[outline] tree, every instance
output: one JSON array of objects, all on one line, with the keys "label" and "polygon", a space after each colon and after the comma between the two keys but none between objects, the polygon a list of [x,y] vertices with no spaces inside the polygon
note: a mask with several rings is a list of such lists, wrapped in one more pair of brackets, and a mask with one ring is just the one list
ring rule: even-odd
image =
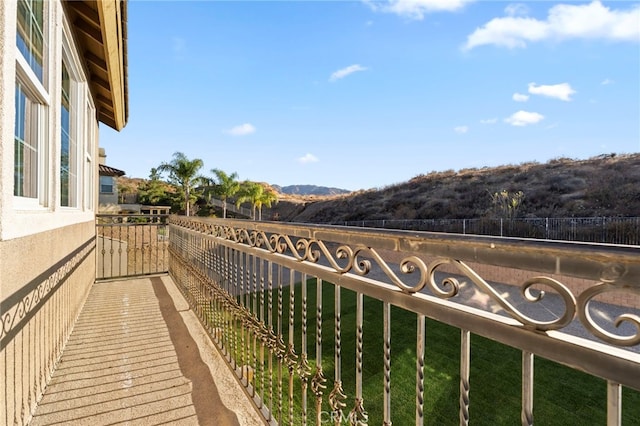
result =
[{"label": "tree", "polygon": [[257,183],[245,180],[241,183],[239,191],[237,193],[236,206],[238,207],[242,204],[246,202],[250,203],[252,207],[252,219],[256,220],[255,219],[256,202],[260,197],[264,189],[262,186]]},{"label": "tree", "polygon": [[518,209],[521,207],[524,199],[524,193],[520,191],[513,193],[509,193],[509,191],[503,189],[502,191],[490,194],[493,206],[496,213],[502,217],[510,220],[516,217]]},{"label": "tree", "polygon": [[174,152],[172,161],[168,163],[163,163],[157,168],[157,172],[163,173],[168,172],[169,174],[168,178],[170,183],[177,186],[181,191],[181,193],[184,198],[185,214],[189,217],[190,211],[190,203],[196,199],[193,191],[199,184],[203,183],[206,179],[198,174],[199,170],[203,167],[203,161],[197,158],[190,161],[182,152]]},{"label": "tree", "polygon": [[118,190],[119,205],[120,204],[125,204],[127,200],[127,194],[131,194],[134,193],[134,189],[132,185],[129,183],[124,183],[118,182],[117,186]]},{"label": "tree", "polygon": [[149,180],[140,185],[138,199],[141,204],[150,205],[172,204],[171,195],[167,189],[169,189],[169,185],[161,180],[161,176],[157,168],[152,168],[149,176]]},{"label": "tree", "polygon": [[219,169],[212,169],[211,172],[215,175],[216,185],[213,192],[218,196],[223,203],[223,218],[226,218],[227,206],[226,208],[227,199],[234,196],[240,190],[241,186],[240,182],[237,181],[238,175],[236,172],[228,175],[223,171]]},{"label": "tree", "polygon": [[273,203],[278,203],[277,193],[270,189],[265,188],[258,200],[257,199],[256,205],[258,209],[259,216],[258,220],[262,221],[262,207],[263,205],[269,208],[271,207]]},{"label": "tree", "polygon": [[263,205],[271,208],[272,203],[277,202],[277,195],[272,189],[268,189],[263,185],[255,182],[247,181],[241,182],[241,186],[237,198],[236,205],[239,207],[242,203],[247,202],[251,203],[252,207],[252,219],[256,220],[256,210],[259,214],[258,220],[262,220],[261,215],[261,210]]}]

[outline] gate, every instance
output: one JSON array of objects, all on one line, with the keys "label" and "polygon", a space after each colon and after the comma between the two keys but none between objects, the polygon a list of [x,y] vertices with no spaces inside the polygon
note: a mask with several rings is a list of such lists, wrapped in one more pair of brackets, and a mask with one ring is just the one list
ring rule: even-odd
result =
[{"label": "gate", "polygon": [[104,214],[96,216],[96,250],[97,256],[96,276],[97,280],[139,276],[166,273],[168,269],[168,253],[169,229],[167,224],[169,215],[157,214],[144,215],[138,214]]}]

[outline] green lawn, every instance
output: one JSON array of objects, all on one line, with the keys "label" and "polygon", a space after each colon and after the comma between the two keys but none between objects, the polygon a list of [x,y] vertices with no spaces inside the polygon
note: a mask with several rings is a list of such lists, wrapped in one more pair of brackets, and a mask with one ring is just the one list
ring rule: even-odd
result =
[{"label": "green lawn", "polygon": [[[470,422],[474,425],[520,425],[521,387],[521,352],[476,335],[471,335]],[[542,425],[606,425],[606,381],[540,358],[535,358],[535,373],[534,421]],[[426,333],[424,412],[425,425],[458,425],[460,330],[428,319]],[[415,390],[416,314],[392,306],[391,317],[391,372],[392,420],[395,425],[409,425],[415,422]],[[363,386],[364,404],[371,425],[382,424],[383,404],[383,329],[382,302],[369,298],[364,299],[364,382]],[[356,298],[353,292],[341,289],[342,315],[342,379],[347,397],[345,412],[349,411],[354,407],[355,377],[355,330]],[[323,286],[323,303],[322,350],[324,375],[327,379],[322,410],[329,412],[328,395],[333,386],[334,366],[334,286],[326,282]],[[307,284],[308,299],[307,328],[307,345],[312,376],[315,372],[316,305],[316,281],[310,279]],[[640,418],[640,393],[629,389],[623,389],[623,424],[636,424]],[[277,397],[270,403],[269,351],[265,350],[264,369],[258,364],[256,379],[258,391],[264,374],[266,402],[277,413]],[[297,355],[301,354],[301,283],[295,286],[295,345]],[[296,376],[294,380],[294,424],[301,424],[301,384]],[[289,288],[283,288],[283,333],[288,343]],[[284,419],[288,419],[288,369],[283,366],[283,407]],[[308,390],[308,420],[311,425],[315,422],[315,396]],[[277,324],[277,290],[273,290],[274,324]],[[277,383],[278,362],[274,355],[272,359],[274,382]],[[273,392],[277,394],[278,388],[274,383]]]}]

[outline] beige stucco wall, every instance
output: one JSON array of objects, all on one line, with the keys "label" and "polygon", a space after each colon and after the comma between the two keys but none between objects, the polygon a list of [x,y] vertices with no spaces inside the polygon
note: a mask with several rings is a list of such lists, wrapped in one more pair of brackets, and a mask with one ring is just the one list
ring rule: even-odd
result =
[{"label": "beige stucco wall", "polygon": [[[46,3],[45,30],[48,45],[45,78],[43,86],[47,91],[47,111],[41,118],[44,122],[42,176],[46,176],[42,186],[40,203],[25,204],[23,197],[14,197],[14,146],[15,92],[17,60],[16,35],[17,0],[0,0],[0,325],[0,384],[0,424],[26,424],[54,368],[77,316],[95,279],[95,209],[98,203],[97,136],[91,142],[94,155],[93,201],[80,198],[76,208],[60,207],[60,100],[62,44],[65,18],[62,4],[55,0]],[[84,93],[90,93],[81,68],[78,83]],[[86,176],[78,190],[78,197],[86,197],[85,186],[90,181]],[[86,149],[85,131],[78,133],[78,143]],[[72,33],[69,39],[73,56],[78,55]],[[98,120],[86,124],[97,134]]]},{"label": "beige stucco wall", "polygon": [[[47,112],[42,119],[46,122],[44,160],[47,167],[42,171],[47,177],[41,190],[42,198],[39,206],[26,207],[21,203],[25,200],[13,195],[14,161],[15,86],[16,78],[16,0],[1,0],[0,5],[0,240],[7,240],[92,220],[98,203],[98,178],[97,174],[98,154],[98,137],[93,141],[94,163],[94,206],[85,206],[85,185],[88,180],[84,175],[78,194],[80,198],[77,208],[59,207],[60,167],[60,142],[61,126],[60,122],[62,41],[62,29],[65,18],[62,4],[58,1],[48,1],[45,16],[45,32],[53,49],[48,50],[44,85],[48,91],[48,104]],[[85,93],[90,93],[85,76],[80,74],[78,84],[82,86]],[[82,131],[77,142],[84,148],[86,132]],[[98,125],[97,121],[85,124],[93,127],[94,132],[97,136]],[[71,44],[76,45],[71,35]],[[79,106],[84,110],[83,104]]]},{"label": "beige stucco wall", "polygon": [[2,264],[0,271],[0,303],[3,307],[2,318],[4,328],[0,340],[0,367],[5,385],[0,387],[0,424],[26,424],[47,383],[91,287],[95,279],[96,268],[95,241],[95,224],[91,221],[7,241],[0,241],[0,257]]}]

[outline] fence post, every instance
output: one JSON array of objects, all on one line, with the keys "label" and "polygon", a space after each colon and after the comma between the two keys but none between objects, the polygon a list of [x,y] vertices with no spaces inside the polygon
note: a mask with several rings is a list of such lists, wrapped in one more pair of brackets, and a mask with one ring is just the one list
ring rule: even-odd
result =
[{"label": "fence post", "polygon": [[545,219],[545,238],[548,239],[549,239],[549,219],[547,216]]}]

